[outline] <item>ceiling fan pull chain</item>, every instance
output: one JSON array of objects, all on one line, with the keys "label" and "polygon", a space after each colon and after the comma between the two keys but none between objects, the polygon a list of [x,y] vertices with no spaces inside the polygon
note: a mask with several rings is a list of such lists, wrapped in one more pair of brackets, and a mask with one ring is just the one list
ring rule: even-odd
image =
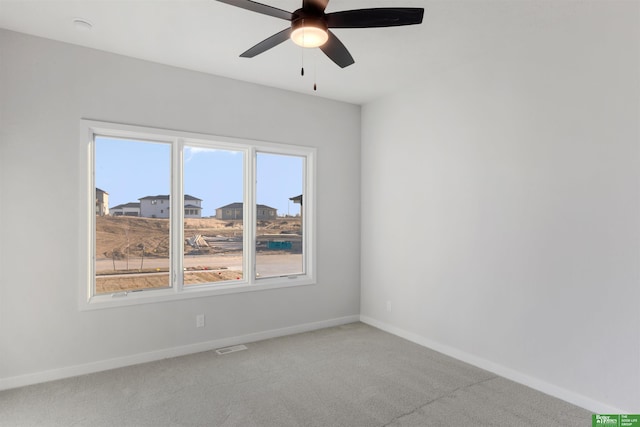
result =
[{"label": "ceiling fan pull chain", "polygon": [[302,47],[301,52],[301,76],[304,76],[304,50]]},{"label": "ceiling fan pull chain", "polygon": [[317,55],[314,55],[314,62],[314,83],[313,90],[316,91],[317,91]]}]

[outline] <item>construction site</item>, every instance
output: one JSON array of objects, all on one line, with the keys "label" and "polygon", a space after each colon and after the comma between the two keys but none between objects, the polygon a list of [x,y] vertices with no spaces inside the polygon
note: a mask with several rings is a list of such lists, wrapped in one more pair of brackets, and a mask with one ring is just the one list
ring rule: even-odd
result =
[{"label": "construction site", "polygon": [[[96,243],[95,254],[96,294],[110,293],[155,288],[165,288],[170,286],[170,232],[168,219],[116,216],[96,216]],[[213,218],[184,219],[183,265],[185,286],[221,281],[239,280],[243,279],[243,220],[220,220]],[[270,270],[295,272],[302,261],[302,233],[300,216],[257,221],[256,227],[256,261],[268,275]]]}]

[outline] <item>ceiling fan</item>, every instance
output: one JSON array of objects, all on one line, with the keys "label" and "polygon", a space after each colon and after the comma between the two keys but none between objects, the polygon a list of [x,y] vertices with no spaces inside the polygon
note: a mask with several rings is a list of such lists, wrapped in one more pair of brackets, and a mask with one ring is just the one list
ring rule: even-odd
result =
[{"label": "ceiling fan", "polygon": [[412,25],[422,23],[424,8],[375,8],[351,10],[325,13],[329,0],[302,0],[302,7],[294,12],[290,12],[267,5],[248,0],[217,0],[223,3],[266,15],[290,21],[290,27],[271,36],[242,53],[240,57],[252,58],[282,43],[290,38],[298,45],[304,47],[318,47],[334,62],[342,68],[349,66],[355,62],[345,45],[328,29],[333,28],[367,28]]}]

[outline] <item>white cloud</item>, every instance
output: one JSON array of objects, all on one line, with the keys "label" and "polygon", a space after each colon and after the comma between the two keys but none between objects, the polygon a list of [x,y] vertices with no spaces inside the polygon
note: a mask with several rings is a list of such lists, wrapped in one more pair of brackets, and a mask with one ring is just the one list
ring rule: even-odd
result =
[{"label": "white cloud", "polygon": [[184,163],[188,162],[196,155],[202,153],[207,153],[222,152],[230,154],[235,155],[239,153],[238,151],[231,151],[220,149],[210,148],[198,147],[188,146],[184,146]]},{"label": "white cloud", "polygon": [[200,153],[216,151],[216,150],[211,149],[207,148],[197,147],[185,146],[184,149],[184,160],[185,162],[189,162],[194,156]]}]

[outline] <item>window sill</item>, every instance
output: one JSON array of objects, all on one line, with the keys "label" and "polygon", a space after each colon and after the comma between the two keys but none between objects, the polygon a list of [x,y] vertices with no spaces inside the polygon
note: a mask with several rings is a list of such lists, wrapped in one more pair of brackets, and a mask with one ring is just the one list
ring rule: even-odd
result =
[{"label": "window sill", "polygon": [[259,279],[254,283],[248,283],[244,281],[221,284],[215,284],[184,287],[181,292],[171,289],[166,289],[135,291],[119,294],[107,294],[92,297],[89,301],[81,301],[79,310],[84,311],[130,306],[143,304],[158,303],[231,294],[262,291],[284,288],[312,285],[317,284],[313,278],[306,276],[288,276],[284,277]]}]

